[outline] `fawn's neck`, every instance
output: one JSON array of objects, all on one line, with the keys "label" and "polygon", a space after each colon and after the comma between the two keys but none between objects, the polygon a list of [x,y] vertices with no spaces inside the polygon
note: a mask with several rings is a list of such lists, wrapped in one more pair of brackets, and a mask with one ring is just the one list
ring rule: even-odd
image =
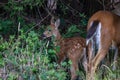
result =
[{"label": "fawn's neck", "polygon": [[56,46],[60,44],[63,38],[62,37],[59,31],[57,31],[57,34],[55,36],[55,40],[54,45]]}]

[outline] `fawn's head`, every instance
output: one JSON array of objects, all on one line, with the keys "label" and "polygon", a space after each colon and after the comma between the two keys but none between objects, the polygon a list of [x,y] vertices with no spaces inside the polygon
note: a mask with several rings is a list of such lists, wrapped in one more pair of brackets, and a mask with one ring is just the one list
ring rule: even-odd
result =
[{"label": "fawn's head", "polygon": [[51,23],[50,24],[46,29],[42,35],[42,38],[45,38],[43,39],[48,38],[52,36],[57,37],[59,35],[59,31],[58,28],[60,24],[60,19],[56,17],[52,17],[51,19]]}]

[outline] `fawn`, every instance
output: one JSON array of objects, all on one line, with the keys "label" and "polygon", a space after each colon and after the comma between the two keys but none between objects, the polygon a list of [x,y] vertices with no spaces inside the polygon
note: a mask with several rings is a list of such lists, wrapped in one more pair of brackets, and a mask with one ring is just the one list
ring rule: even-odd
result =
[{"label": "fawn", "polygon": [[[106,55],[108,51],[111,46],[115,49],[115,51],[114,62],[117,58],[118,50],[120,46],[120,16],[117,15],[111,12],[105,11],[99,11],[97,12],[89,19],[87,29],[87,35],[86,44],[87,44],[89,49],[88,54],[88,79],[86,80],[94,80],[94,74],[96,69],[98,65],[101,61],[102,60],[103,60]],[[98,50],[95,56],[93,56],[94,54],[94,44],[96,44],[98,49]],[[115,69],[115,66],[112,68]]]},{"label": "fawn", "polygon": [[79,71],[79,67],[78,64],[81,59],[85,53],[85,48],[86,50],[85,45],[86,47],[86,42],[84,38],[80,37],[64,38],[62,37],[58,29],[58,28],[60,24],[60,19],[56,17],[52,17],[51,21],[51,25],[47,28],[49,29],[47,30],[43,33],[43,38],[45,38],[49,37],[54,36],[55,38],[54,46],[60,46],[60,50],[61,51],[57,52],[58,60],[59,65],[64,59],[65,61],[65,58],[69,58],[67,59],[71,60],[72,64],[71,65],[71,71],[70,69],[71,75],[71,80],[76,80],[78,76],[77,71]]}]

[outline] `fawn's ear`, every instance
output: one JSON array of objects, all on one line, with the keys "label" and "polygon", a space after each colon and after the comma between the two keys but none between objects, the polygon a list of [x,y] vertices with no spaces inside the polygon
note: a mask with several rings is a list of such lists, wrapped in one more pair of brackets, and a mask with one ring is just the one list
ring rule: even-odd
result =
[{"label": "fawn's ear", "polygon": [[57,27],[57,29],[60,25],[60,19],[58,18],[55,22],[55,27]]},{"label": "fawn's ear", "polygon": [[54,25],[57,29],[60,25],[60,19],[58,17],[54,16],[52,16],[51,20],[51,24],[55,24]]}]

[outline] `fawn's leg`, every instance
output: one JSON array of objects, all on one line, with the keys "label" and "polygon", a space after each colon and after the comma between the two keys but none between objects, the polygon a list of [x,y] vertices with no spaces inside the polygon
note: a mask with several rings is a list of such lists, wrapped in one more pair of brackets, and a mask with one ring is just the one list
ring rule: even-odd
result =
[{"label": "fawn's leg", "polygon": [[77,73],[79,70],[78,61],[74,60],[70,60],[72,61],[71,68],[71,80],[76,80],[78,77],[78,73]]}]

